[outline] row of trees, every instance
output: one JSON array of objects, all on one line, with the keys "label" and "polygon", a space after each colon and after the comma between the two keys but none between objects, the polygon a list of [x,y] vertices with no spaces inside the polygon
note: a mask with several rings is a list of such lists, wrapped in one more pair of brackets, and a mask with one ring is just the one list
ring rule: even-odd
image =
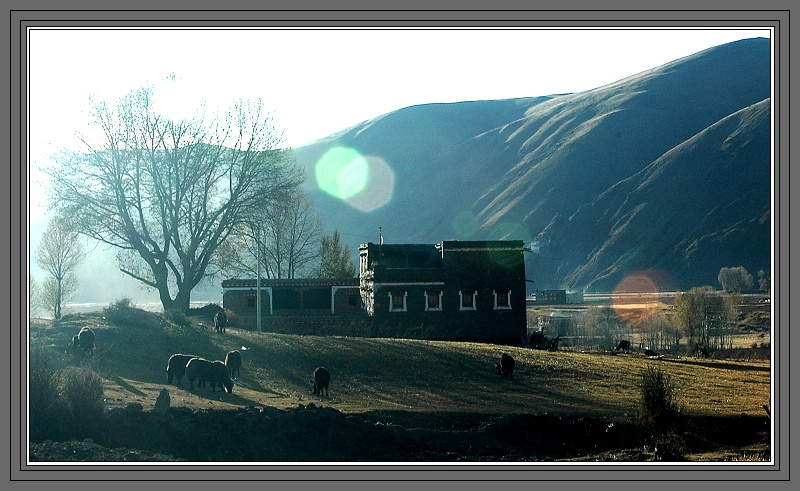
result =
[{"label": "row of trees", "polygon": [[742,300],[741,294],[716,291],[712,286],[695,287],[677,296],[671,313],[656,312],[635,324],[626,323],[612,306],[591,307],[586,312],[568,319],[551,320],[551,336],[572,336],[574,346],[613,348],[622,339],[631,339],[633,333],[638,331],[642,344],[651,349],[664,352],[677,351],[683,347],[692,348],[699,345],[712,349],[732,349],[733,336],[737,331],[737,321]]},{"label": "row of trees", "polygon": [[[164,309],[188,311],[192,289],[221,275],[253,274],[259,269],[266,278],[294,278],[304,274],[354,276],[349,248],[342,246],[338,230],[331,236],[324,235],[322,221],[300,189],[305,176],[289,149],[277,148],[282,141],[261,101],[238,101],[225,114],[209,115],[202,106],[191,119],[171,120],[158,112],[152,87],[144,87],[113,102],[90,100],[94,137],[78,136],[84,148],[82,152],[61,152],[44,171],[50,176],[49,205],[55,217],[51,229],[70,232],[71,239],[61,242],[63,252],[68,252],[67,244],[78,244],[77,235],[114,248],[121,271],[157,292]],[[74,289],[76,262],[56,260],[43,254],[36,262],[50,274],[41,291],[50,291],[50,277],[54,278],[57,301],[52,302],[54,316],[59,317],[65,295]],[[73,260],[83,257],[75,251]]]},{"label": "row of trees", "polygon": [[[729,292],[734,292],[739,293],[751,290],[754,285],[754,277],[742,266],[736,267],[722,267],[718,275],[718,280],[724,291]],[[770,289],[770,280],[764,270],[758,270],[758,289],[765,292],[769,293]]]}]

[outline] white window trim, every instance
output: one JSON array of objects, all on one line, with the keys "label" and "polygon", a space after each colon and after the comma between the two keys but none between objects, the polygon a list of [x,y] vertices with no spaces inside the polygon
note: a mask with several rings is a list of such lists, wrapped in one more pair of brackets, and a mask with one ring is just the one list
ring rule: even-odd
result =
[{"label": "white window trim", "polygon": [[508,305],[506,306],[498,306],[498,294],[497,290],[494,290],[494,309],[497,310],[511,310],[511,293],[512,293],[510,289],[507,289],[508,293],[507,292],[508,298]]},{"label": "white window trim", "polygon": [[472,299],[472,307],[463,307],[463,291],[459,289],[459,310],[468,311],[476,310],[477,301],[476,300],[477,294],[477,290],[473,290]]},{"label": "white window trim", "polygon": [[395,308],[393,301],[392,291],[388,291],[389,301],[389,312],[407,312],[407,300],[408,292],[404,290],[402,308]]},{"label": "white window trim", "polygon": [[443,292],[440,290],[431,290],[430,293],[438,292],[439,296],[439,307],[433,308],[428,306],[428,295],[429,291],[425,289],[424,295],[425,307],[425,311],[442,311],[442,304]]}]

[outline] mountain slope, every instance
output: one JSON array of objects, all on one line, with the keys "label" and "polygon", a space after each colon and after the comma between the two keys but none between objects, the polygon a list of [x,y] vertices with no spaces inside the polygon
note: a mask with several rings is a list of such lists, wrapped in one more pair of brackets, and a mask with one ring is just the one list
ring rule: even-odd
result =
[{"label": "mountain slope", "polygon": [[[665,271],[674,287],[687,288],[701,284],[715,284],[720,267],[743,265],[752,271],[769,268],[769,211],[770,206],[769,105],[770,89],[770,41],[758,38],[721,45],[602,87],[582,93],[523,99],[415,106],[387,114],[295,150],[310,176],[307,189],[330,229],[338,228],[355,250],[359,242],[376,241],[381,226],[388,242],[438,242],[444,239],[519,239],[540,242],[542,254],[529,256],[528,275],[539,288],[610,289],[634,270],[654,267]],[[319,190],[315,179],[316,166],[326,151],[340,146],[352,149],[366,157],[371,172],[366,190],[344,201]],[[649,184],[639,188],[637,200],[649,202],[648,215],[661,217],[682,216],[681,226],[637,227],[637,235],[619,236],[618,224],[604,217],[621,214],[618,202],[625,199],[634,182],[662,167],[671,169],[671,178],[650,176]],[[710,157],[722,172],[702,174],[696,163]],[[721,138],[725,132],[736,137],[723,146],[706,138]],[[756,116],[738,112],[759,103]],[[714,199],[746,193],[740,201]],[[567,220],[572,216],[580,230],[568,227]],[[758,183],[745,193],[742,183]],[[753,209],[767,222],[757,224]],[[743,163],[742,151],[749,155],[750,165]],[[689,197],[706,197],[693,201],[687,214]],[[608,237],[617,236],[612,248]]]}]

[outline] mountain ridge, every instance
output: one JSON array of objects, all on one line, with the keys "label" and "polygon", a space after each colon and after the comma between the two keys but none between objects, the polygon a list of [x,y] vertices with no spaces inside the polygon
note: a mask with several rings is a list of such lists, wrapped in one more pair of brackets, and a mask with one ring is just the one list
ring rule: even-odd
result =
[{"label": "mountain ridge", "polygon": [[[685,289],[715,282],[720,267],[744,265],[751,273],[770,266],[769,210],[770,206],[770,40],[756,38],[720,45],[586,92],[501,100],[418,105],[385,114],[294,150],[309,177],[306,190],[328,225],[364,242],[377,240],[378,226],[385,230],[387,240],[397,243],[437,242],[444,240],[521,239],[542,247],[526,261],[529,276],[538,287],[612,291],[629,273],[650,268],[662,269],[671,280],[658,288],[677,287]],[[339,147],[354,149],[369,162],[370,170],[380,169],[362,196],[348,202],[318,190],[313,170],[327,150]],[[639,208],[616,207],[617,218],[627,217],[627,229],[609,222],[610,193],[634,193]],[[702,174],[714,184],[698,182],[692,169],[699,157],[727,163],[728,175]],[[696,208],[689,215],[677,205],[686,200],[686,186],[696,195],[744,194],[736,202],[691,201]],[[649,231],[639,223],[645,209],[652,216],[691,216],[693,222],[679,226],[666,222]],[[657,184],[667,195],[658,194],[659,209],[641,203],[641,194],[655,190]],[[382,203],[369,209],[362,206],[369,196],[384,194]],[[722,123],[728,129],[724,141],[706,141],[718,135]],[[665,178],[666,168],[688,181],[675,182]],[[759,184],[748,192],[741,184],[746,182]],[[751,159],[759,165],[745,166],[741,159]],[[639,182],[638,191],[622,183]],[[641,181],[649,167],[648,181]]]}]

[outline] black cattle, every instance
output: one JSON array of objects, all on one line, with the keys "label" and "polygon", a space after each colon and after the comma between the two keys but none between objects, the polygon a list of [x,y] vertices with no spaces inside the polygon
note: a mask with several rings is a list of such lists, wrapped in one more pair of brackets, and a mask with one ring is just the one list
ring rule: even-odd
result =
[{"label": "black cattle", "polygon": [[219,310],[214,316],[214,325],[216,332],[220,333],[224,333],[227,322],[227,316],[223,310]]},{"label": "black cattle", "polygon": [[695,356],[705,358],[709,357],[708,356],[708,352],[707,347],[703,345],[697,344],[694,351],[695,351]]},{"label": "black cattle", "polygon": [[514,358],[507,354],[503,352],[500,362],[496,363],[497,372],[502,375],[509,380],[513,380],[513,372],[515,368],[515,362]]},{"label": "black cattle", "polygon": [[331,377],[330,372],[323,367],[319,367],[315,369],[313,374],[314,378],[313,387],[313,391],[314,395],[318,395],[322,396],[324,390],[324,396],[327,397],[328,395],[328,389]]},{"label": "black cattle", "polygon": [[242,364],[242,360],[240,351],[236,350],[232,350],[227,353],[224,362],[229,371],[230,378],[235,379],[240,375],[240,369]]},{"label": "black cattle", "polygon": [[626,351],[626,352],[630,350],[630,341],[626,340],[620,340],[618,344],[615,349],[615,351]]},{"label": "black cattle", "polygon": [[212,366],[209,380],[211,384],[212,391],[216,391],[216,387],[219,387],[229,393],[233,393],[234,382],[230,377],[230,373],[228,368],[223,361],[216,360],[211,363]]},{"label": "black cattle", "polygon": [[212,378],[212,361],[199,357],[194,357],[189,360],[186,365],[185,374],[190,384],[192,391],[195,387],[195,381],[197,381],[199,386],[205,386],[205,382],[209,381],[210,382]]},{"label": "black cattle", "polygon": [[176,382],[176,385],[180,385],[186,370],[186,366],[190,359],[199,357],[197,355],[183,354],[172,354],[168,360],[166,370],[168,378],[168,383]]},{"label": "black cattle", "polygon": [[71,349],[73,354],[76,358],[80,356],[88,356],[92,354],[96,348],[95,343],[95,334],[89,327],[82,327],[79,332],[79,333],[73,336]]},{"label": "black cattle", "polygon": [[560,339],[560,334],[554,338],[547,341],[547,344],[546,349],[549,351],[554,351],[558,350],[558,346]]},{"label": "black cattle", "polygon": [[644,354],[649,357],[656,356],[654,357],[660,356],[659,353],[649,349],[645,349]]}]

